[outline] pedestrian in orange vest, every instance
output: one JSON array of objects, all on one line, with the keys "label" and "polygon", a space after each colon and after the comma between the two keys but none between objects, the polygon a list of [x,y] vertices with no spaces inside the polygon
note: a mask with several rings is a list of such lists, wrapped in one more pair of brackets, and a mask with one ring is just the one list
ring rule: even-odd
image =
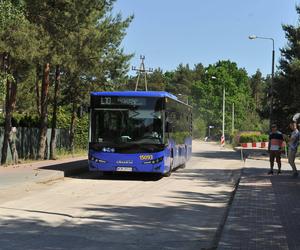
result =
[{"label": "pedestrian in orange vest", "polygon": [[268,173],[269,175],[273,175],[274,162],[276,158],[276,161],[278,166],[278,170],[277,174],[280,174],[281,172],[281,151],[284,139],[282,133],[279,131],[278,131],[276,123],[271,126],[271,132],[269,135],[269,141],[268,150],[270,158],[270,170]]}]

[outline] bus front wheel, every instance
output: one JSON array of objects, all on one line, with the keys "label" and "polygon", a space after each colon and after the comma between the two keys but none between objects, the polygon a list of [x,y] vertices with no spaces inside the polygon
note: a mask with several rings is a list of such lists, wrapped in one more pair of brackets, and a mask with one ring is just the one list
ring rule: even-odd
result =
[{"label": "bus front wheel", "polygon": [[170,177],[172,173],[173,167],[173,157],[171,157],[170,160],[170,166],[169,171],[162,175],[165,177]]},{"label": "bus front wheel", "polygon": [[186,167],[186,163],[185,163],[179,166],[181,167],[179,168],[184,169]]}]

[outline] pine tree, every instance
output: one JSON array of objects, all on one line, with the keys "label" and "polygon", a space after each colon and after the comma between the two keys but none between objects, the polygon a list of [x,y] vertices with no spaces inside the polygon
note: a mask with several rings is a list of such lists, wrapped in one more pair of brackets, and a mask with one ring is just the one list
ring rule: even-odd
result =
[{"label": "pine tree", "polygon": [[[274,115],[277,122],[281,124],[281,127],[286,127],[289,118],[294,114],[300,111],[300,95],[299,97],[300,89],[300,25],[286,25],[288,24],[282,26],[285,33],[285,37],[287,38],[287,43],[285,47],[281,49],[281,56],[279,68],[280,69],[279,73],[276,77],[274,87]],[[296,11],[300,17],[300,5],[296,6]]]},{"label": "pine tree", "polygon": [[28,73],[30,62],[32,62],[37,54],[36,52],[39,48],[39,44],[37,36],[37,27],[29,23],[25,15],[24,8],[22,1],[11,1],[5,0],[0,2],[0,52],[2,65],[1,78],[2,83],[4,83],[6,91],[5,96],[5,112],[4,137],[2,151],[1,164],[6,164],[8,144],[9,144],[13,155],[13,159],[17,160],[17,155],[16,148],[12,139],[12,115],[15,109],[17,100],[16,100],[18,84],[22,81],[23,76]]},{"label": "pine tree", "polygon": [[74,138],[77,116],[77,110],[88,101],[89,92],[93,90],[100,90],[110,86],[128,70],[128,62],[132,55],[126,55],[120,47],[122,41],[126,33],[125,32],[131,21],[132,17],[127,18],[123,20],[120,14],[113,16],[112,11],[114,1],[94,1],[84,2],[76,0],[74,5],[70,14],[72,17],[73,30],[69,32],[66,46],[68,53],[66,60],[63,66],[66,77],[66,83],[63,88],[65,99],[70,105],[71,114],[70,125],[70,149],[74,151]]}]

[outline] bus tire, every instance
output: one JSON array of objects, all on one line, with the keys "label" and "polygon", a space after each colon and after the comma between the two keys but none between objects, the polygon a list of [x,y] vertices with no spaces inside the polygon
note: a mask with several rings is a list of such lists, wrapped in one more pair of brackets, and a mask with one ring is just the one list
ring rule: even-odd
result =
[{"label": "bus tire", "polygon": [[170,177],[172,173],[172,168],[169,168],[171,169],[167,172],[163,174],[163,177]]},{"label": "bus tire", "polygon": [[172,156],[170,158],[170,167],[169,171],[163,174],[164,177],[170,177],[172,173],[173,167],[173,151],[171,154]]},{"label": "bus tire", "polygon": [[114,172],[112,171],[104,171],[102,172],[104,177],[110,177],[114,175]]},{"label": "bus tire", "polygon": [[185,161],[189,160],[188,159],[188,148],[185,144]]}]

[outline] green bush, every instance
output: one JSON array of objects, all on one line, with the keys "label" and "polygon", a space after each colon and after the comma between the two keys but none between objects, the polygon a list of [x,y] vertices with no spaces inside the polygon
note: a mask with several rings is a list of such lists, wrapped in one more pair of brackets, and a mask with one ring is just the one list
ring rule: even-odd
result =
[{"label": "green bush", "polygon": [[267,142],[269,139],[269,135],[265,134],[261,135],[261,136],[260,140],[261,138],[261,142]]},{"label": "green bush", "polygon": [[[66,109],[62,107],[59,107],[57,111],[57,126],[58,128],[62,128],[69,129],[70,127],[70,122],[71,116],[70,112],[66,111]],[[52,113],[49,117],[50,121],[52,118]]]},{"label": "green bush", "polygon": [[[12,118],[12,126],[18,127],[39,128],[40,124],[39,116],[38,115],[22,113],[18,113],[14,112]],[[59,107],[57,113],[57,128],[60,128],[69,129],[70,125],[70,112],[66,111],[63,107]],[[52,118],[52,113],[50,110],[48,113],[48,127],[51,128]],[[0,116],[0,126],[4,126],[4,114],[3,114],[1,115]]]},{"label": "green bush", "polygon": [[239,142],[238,132],[236,129],[230,136],[230,141],[233,146],[234,147],[238,146]]},{"label": "green bush", "polygon": [[[24,114],[14,113],[12,119],[12,126],[19,127],[23,127],[34,128],[39,127],[39,120],[38,116],[34,115],[31,116],[27,114]],[[0,118],[0,126],[4,126],[4,115],[1,115]]]},{"label": "green bush", "polygon": [[193,121],[193,138],[204,138],[206,134],[207,126],[205,122],[205,121],[200,118],[198,118]]},{"label": "green bush", "polygon": [[29,116],[28,114],[24,114],[14,113],[13,116],[12,121],[12,125],[16,127],[23,127],[34,128],[38,128],[40,125],[39,117],[36,115]]},{"label": "green bush", "polygon": [[[18,127],[39,128],[40,126],[40,121],[38,116],[36,115],[23,114],[17,113],[13,113],[12,120],[12,126]],[[70,114],[69,114],[63,110],[59,109],[57,115],[57,128],[61,128],[68,129],[70,125]],[[52,119],[52,115],[49,111],[48,120],[48,125],[49,129],[51,127]],[[0,115],[0,126],[4,126],[4,117]]]},{"label": "green bush", "polygon": [[75,130],[75,148],[80,149],[86,149],[88,145],[88,140],[89,122],[88,115],[84,115],[83,117],[79,118],[77,118]]},{"label": "green bush", "polygon": [[239,143],[244,143],[261,142],[267,142],[268,140],[268,135],[264,134],[260,135],[256,134],[247,134],[243,135],[240,135],[239,139]]},{"label": "green bush", "polygon": [[[76,118],[75,133],[75,149],[86,149],[88,144],[88,136],[89,124],[88,115],[86,114],[80,118]],[[12,120],[12,126],[18,127],[39,128],[39,118],[37,115],[33,115],[14,113]],[[66,129],[70,129],[70,121],[71,117],[70,113],[60,106],[57,113],[57,128]],[[48,128],[51,128],[51,124],[52,116],[51,112],[49,112],[48,121]],[[0,115],[0,126],[4,126],[4,119],[3,115]]]}]

